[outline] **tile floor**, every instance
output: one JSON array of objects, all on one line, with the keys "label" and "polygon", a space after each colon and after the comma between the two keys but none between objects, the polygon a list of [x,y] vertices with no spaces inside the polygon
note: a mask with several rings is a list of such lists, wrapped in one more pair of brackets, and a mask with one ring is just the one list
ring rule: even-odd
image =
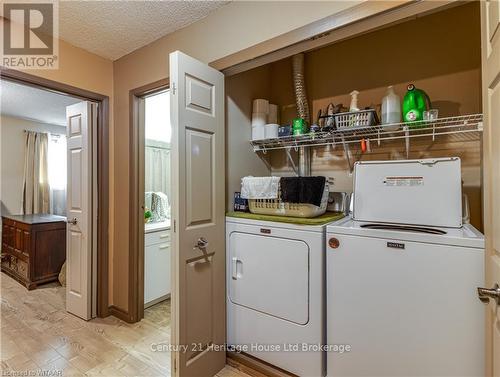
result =
[{"label": "tile floor", "polygon": [[[2,375],[29,375],[11,372],[52,371],[51,376],[170,376],[170,356],[168,352],[152,352],[151,343],[168,344],[170,340],[170,301],[166,301],[145,310],[145,318],[137,324],[129,324],[111,316],[103,319],[99,318],[86,322],[70,314],[65,311],[65,292],[63,287],[56,283],[46,285],[34,290],[29,291],[5,274],[1,273],[1,342],[0,355]],[[217,376],[222,377],[244,377],[249,375],[227,365]]]}]

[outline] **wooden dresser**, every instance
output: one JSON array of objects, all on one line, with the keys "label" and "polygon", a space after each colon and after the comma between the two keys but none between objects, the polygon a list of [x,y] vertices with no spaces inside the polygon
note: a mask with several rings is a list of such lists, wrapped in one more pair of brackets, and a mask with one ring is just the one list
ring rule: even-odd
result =
[{"label": "wooden dresser", "polygon": [[38,215],[14,215],[2,216],[1,270],[24,285],[30,290],[36,288],[37,285],[57,280],[61,268],[66,258],[66,217],[52,215],[40,214]]}]

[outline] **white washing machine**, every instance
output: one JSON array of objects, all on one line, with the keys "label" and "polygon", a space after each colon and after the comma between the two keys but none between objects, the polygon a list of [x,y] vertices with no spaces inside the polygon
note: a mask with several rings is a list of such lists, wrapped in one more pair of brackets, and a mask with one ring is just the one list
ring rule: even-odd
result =
[{"label": "white washing machine", "polygon": [[484,282],[484,237],[470,224],[462,225],[461,208],[460,159],[433,160],[363,163],[356,166],[353,219],[345,219],[327,226],[327,344],[338,349],[327,353],[327,375],[331,377],[352,376],[484,376],[484,307],[477,298],[476,288]]},{"label": "white washing machine", "polygon": [[226,217],[227,282],[227,340],[229,345],[236,346],[242,351],[266,362],[299,376],[325,376],[325,352],[318,348],[325,342],[324,325],[325,234],[326,226],[308,226]]}]

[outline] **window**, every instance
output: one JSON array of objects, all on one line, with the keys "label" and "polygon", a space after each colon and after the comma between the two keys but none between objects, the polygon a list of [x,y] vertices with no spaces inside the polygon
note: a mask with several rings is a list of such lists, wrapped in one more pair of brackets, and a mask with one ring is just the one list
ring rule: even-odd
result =
[{"label": "window", "polygon": [[49,134],[48,151],[48,176],[50,191],[50,212],[57,215],[66,216],[66,199],[67,177],[67,160],[66,137],[65,135]]},{"label": "window", "polygon": [[67,157],[66,144],[66,137],[63,135],[51,134],[49,135],[48,158],[48,174],[49,184],[52,189],[59,190],[65,190],[67,183],[67,170],[66,161]]},{"label": "window", "polygon": [[167,221],[170,217],[170,163],[170,145],[171,137],[170,114],[170,91],[165,91],[160,93],[154,94],[145,98],[145,207],[150,216],[147,221],[151,223]]},{"label": "window", "polygon": [[165,91],[145,98],[145,136],[146,140],[152,140],[164,142],[170,144],[171,138],[170,115],[170,91]]}]

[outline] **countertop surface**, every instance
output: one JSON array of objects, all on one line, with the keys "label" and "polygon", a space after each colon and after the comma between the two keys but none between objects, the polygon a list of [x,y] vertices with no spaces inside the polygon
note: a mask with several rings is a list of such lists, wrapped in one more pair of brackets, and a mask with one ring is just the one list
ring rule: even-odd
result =
[{"label": "countertop surface", "polygon": [[164,222],[148,223],[145,224],[145,233],[157,232],[158,231],[169,230],[170,228],[170,220],[168,220]]},{"label": "countertop surface", "polygon": [[66,222],[66,217],[49,214],[32,214],[30,215],[4,215],[1,217],[8,219],[19,222],[27,224],[38,224],[58,222]]},{"label": "countertop surface", "polygon": [[344,217],[344,214],[340,212],[326,212],[325,214],[318,216],[314,218],[305,218],[293,217],[281,216],[267,215],[255,214],[247,212],[226,212],[226,217],[242,218],[254,220],[280,222],[301,225],[323,225],[340,219]]}]

